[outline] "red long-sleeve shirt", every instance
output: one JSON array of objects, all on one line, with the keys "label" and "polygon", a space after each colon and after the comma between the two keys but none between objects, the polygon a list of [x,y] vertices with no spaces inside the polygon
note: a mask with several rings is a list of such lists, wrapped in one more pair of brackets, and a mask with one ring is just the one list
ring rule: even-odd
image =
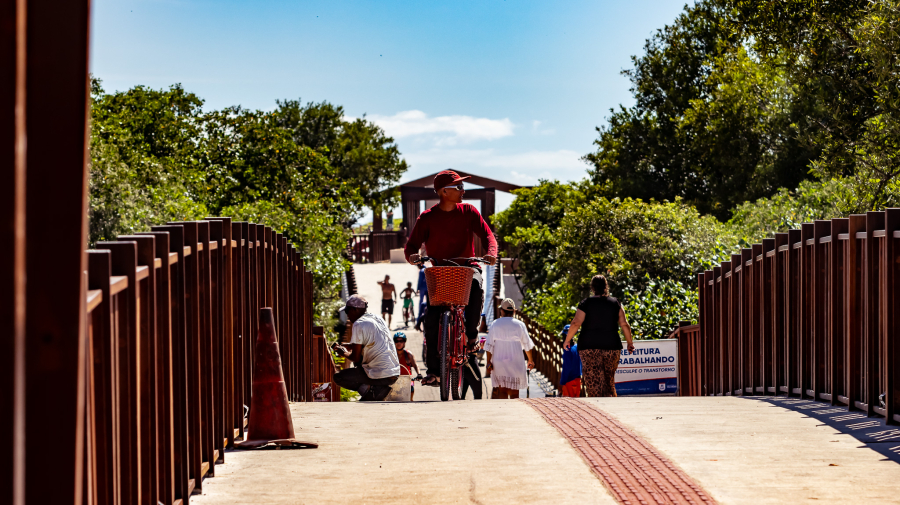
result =
[{"label": "red long-sleeve shirt", "polygon": [[474,243],[473,234],[479,236],[487,248],[487,255],[497,256],[497,242],[492,232],[477,209],[471,204],[459,203],[453,211],[443,211],[437,205],[423,212],[417,219],[405,248],[405,255],[408,261],[410,255],[418,253],[421,245],[425,244],[428,256],[435,258],[435,265],[449,265],[443,260],[474,256]]}]

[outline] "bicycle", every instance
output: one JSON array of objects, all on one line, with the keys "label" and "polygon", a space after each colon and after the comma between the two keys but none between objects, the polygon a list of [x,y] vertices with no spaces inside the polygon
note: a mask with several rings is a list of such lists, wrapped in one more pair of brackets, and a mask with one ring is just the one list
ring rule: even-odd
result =
[{"label": "bicycle", "polygon": [[[491,263],[481,258],[453,258],[447,261],[455,266],[433,266],[425,269],[430,305],[447,307],[440,316],[438,339],[441,366],[440,371],[440,396],[442,401],[461,399],[462,367],[467,365],[467,354],[473,350],[467,348],[464,310],[468,302],[474,272],[471,267],[461,265],[451,260],[473,261],[485,264]],[[421,256],[416,264],[421,264],[430,261],[434,263],[431,257]]]},{"label": "bicycle", "polygon": [[412,305],[407,307],[406,297],[404,300],[403,315],[404,321],[404,325],[407,329],[409,326],[409,321],[415,322],[415,316]]}]

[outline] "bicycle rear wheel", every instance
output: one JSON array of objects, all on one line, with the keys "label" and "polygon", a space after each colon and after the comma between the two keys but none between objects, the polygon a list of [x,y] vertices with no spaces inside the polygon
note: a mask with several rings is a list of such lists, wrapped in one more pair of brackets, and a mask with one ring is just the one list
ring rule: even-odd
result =
[{"label": "bicycle rear wheel", "polygon": [[446,401],[450,399],[451,377],[451,355],[452,347],[450,331],[450,311],[445,311],[441,316],[439,330],[439,356],[441,361],[440,368],[440,397],[442,401]]}]

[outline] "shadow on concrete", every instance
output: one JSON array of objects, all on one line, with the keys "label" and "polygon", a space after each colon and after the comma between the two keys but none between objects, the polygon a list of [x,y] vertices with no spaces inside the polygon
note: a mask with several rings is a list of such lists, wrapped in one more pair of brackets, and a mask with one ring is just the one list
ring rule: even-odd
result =
[{"label": "shadow on concrete", "polygon": [[818,420],[824,425],[831,427],[843,434],[850,435],[863,444],[860,448],[865,447],[884,455],[886,459],[900,464],[900,426],[893,426],[887,425],[882,417],[868,417],[863,413],[856,411],[849,411],[843,406],[832,406],[826,403],[792,397],[739,396],[739,398],[764,402],[779,407],[801,413],[808,417]]}]

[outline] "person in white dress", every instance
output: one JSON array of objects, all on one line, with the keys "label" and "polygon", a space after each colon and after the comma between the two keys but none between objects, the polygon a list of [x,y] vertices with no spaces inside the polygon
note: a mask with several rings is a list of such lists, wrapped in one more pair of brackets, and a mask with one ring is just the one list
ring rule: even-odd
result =
[{"label": "person in white dress", "polygon": [[[486,352],[487,372],[492,380],[492,399],[508,399],[519,398],[519,390],[528,387],[527,371],[534,367],[533,354],[534,344],[528,333],[525,324],[514,318],[515,310],[515,304],[511,299],[507,298],[501,301],[499,312],[500,317],[493,322],[489,330],[484,346]],[[527,366],[523,354],[523,350],[527,356]]]}]

